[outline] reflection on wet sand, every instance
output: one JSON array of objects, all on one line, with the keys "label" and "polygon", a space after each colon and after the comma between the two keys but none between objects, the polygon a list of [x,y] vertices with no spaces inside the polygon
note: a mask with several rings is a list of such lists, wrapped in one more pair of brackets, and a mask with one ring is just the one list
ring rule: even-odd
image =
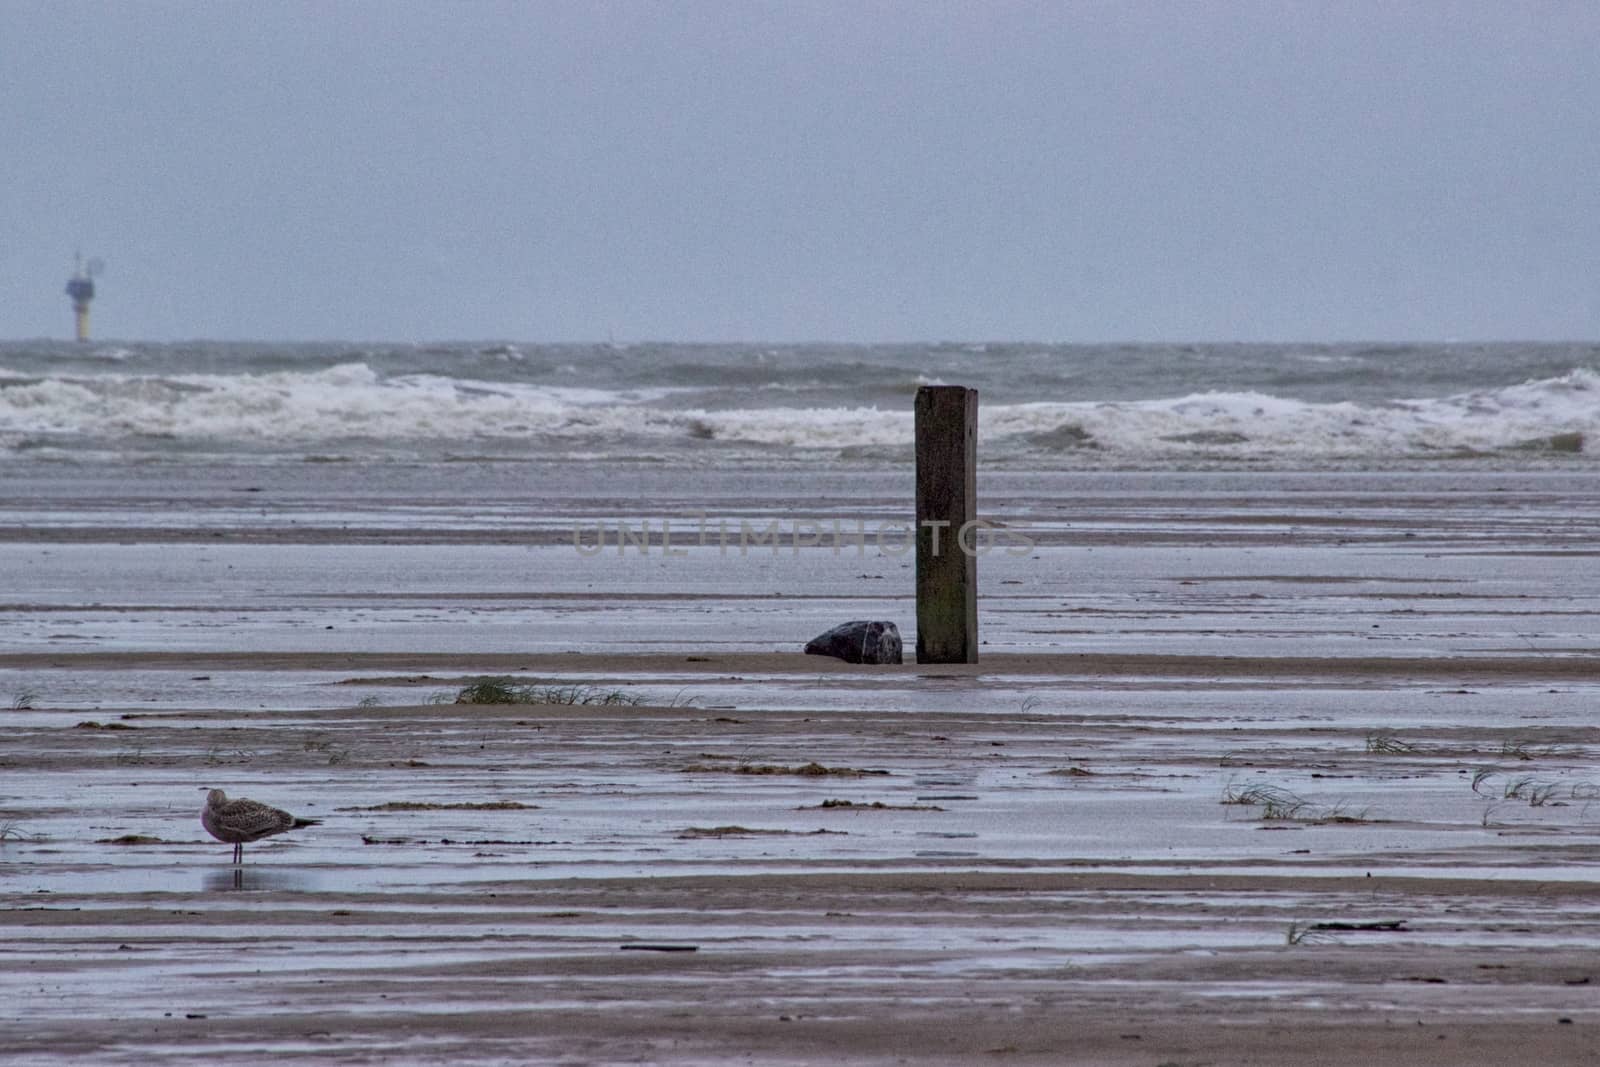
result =
[{"label": "reflection on wet sand", "polygon": [[238,891],[308,892],[317,888],[321,880],[315,873],[301,869],[232,867],[207,871],[203,876],[201,891],[207,893]]}]

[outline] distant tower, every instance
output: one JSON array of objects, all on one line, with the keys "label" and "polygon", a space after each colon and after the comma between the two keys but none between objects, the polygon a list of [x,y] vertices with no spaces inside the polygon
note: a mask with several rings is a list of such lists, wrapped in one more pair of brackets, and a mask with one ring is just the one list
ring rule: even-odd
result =
[{"label": "distant tower", "polygon": [[92,259],[85,263],[80,252],[75,257],[74,273],[67,283],[65,291],[72,300],[76,323],[76,340],[86,343],[89,339],[89,316],[90,304],[95,295],[94,276],[100,272],[103,266],[100,260]]}]

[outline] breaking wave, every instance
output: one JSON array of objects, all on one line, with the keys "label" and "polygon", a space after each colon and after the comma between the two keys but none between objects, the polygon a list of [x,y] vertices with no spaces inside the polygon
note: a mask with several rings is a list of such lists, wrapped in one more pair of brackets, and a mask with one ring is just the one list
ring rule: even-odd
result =
[{"label": "breaking wave", "polygon": [[[840,388],[826,405],[798,406],[780,389],[689,386],[607,389],[419,374],[387,375],[358,360],[319,369],[226,374],[24,373],[0,369],[0,450],[45,442],[68,449],[76,438],[137,450],[139,441],[217,442],[270,451],[331,440],[384,442],[553,441],[592,445],[627,440],[669,456],[675,449],[742,446],[861,453],[909,448],[912,436],[911,408],[844,403],[850,392]],[[1371,403],[1301,401],[1258,391],[1211,391],[1158,399],[983,404],[979,440],[999,455],[1089,456],[1135,461],[1211,457],[1245,460],[1398,458],[1539,450],[1584,455],[1600,436],[1600,373],[1580,369],[1497,389]]]}]

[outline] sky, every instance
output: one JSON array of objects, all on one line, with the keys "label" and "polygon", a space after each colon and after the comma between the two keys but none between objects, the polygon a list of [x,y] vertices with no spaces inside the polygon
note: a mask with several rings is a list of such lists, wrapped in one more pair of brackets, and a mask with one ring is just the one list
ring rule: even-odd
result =
[{"label": "sky", "polygon": [[0,0],[0,339],[71,336],[71,308],[63,289],[77,250],[106,261],[93,311],[96,336],[131,340],[1104,341],[1589,340],[1600,338],[1600,11],[1592,0],[1278,2],[738,0],[603,2],[109,2]]}]

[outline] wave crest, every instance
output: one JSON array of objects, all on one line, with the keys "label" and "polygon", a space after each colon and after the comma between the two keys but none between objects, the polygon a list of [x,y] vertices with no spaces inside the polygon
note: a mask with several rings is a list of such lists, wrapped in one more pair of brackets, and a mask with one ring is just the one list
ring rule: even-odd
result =
[{"label": "wave crest", "polygon": [[[734,394],[735,408],[704,408],[703,391],[688,386],[612,390],[458,378],[435,374],[385,375],[359,360],[315,370],[246,374],[142,375],[113,373],[28,376],[0,370],[0,448],[14,448],[31,436],[105,440],[149,438],[250,443],[292,443],[347,439],[403,442],[555,438],[597,442],[641,439],[667,449],[689,442],[843,451],[907,448],[913,436],[910,403],[896,410],[865,406],[783,406],[774,391],[752,388]],[[1306,402],[1257,391],[1208,391],[1161,399],[992,404],[980,410],[980,440],[999,453],[1067,454],[1091,451],[1110,457],[1375,458],[1500,452],[1532,448],[1583,454],[1600,433],[1600,372],[1582,369],[1497,389],[1369,404]]]}]

